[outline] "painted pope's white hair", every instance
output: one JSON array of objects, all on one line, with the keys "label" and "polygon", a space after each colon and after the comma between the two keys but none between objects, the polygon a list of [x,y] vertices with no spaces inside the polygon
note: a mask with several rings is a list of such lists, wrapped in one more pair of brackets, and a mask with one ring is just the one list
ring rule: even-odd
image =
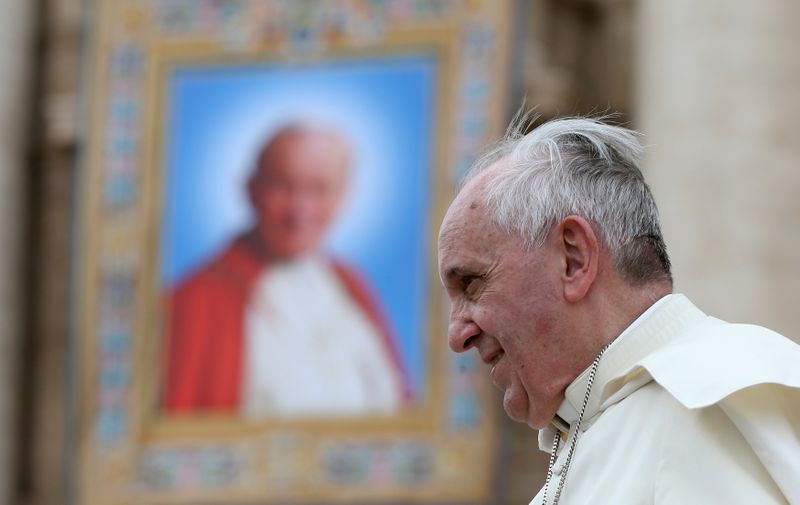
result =
[{"label": "painted pope's white hair", "polygon": [[637,132],[592,118],[563,118],[544,123],[527,134],[522,132],[531,119],[529,115],[518,114],[502,140],[491,150],[479,158],[467,175],[467,181],[491,167],[492,174],[486,178],[483,194],[494,222],[507,232],[520,234],[530,248],[541,246],[552,227],[569,215],[578,215],[590,221],[601,239],[614,258],[618,270],[627,281],[636,285],[663,279],[671,280],[670,264],[660,227],[658,211],[651,193],[638,166],[644,151]]}]

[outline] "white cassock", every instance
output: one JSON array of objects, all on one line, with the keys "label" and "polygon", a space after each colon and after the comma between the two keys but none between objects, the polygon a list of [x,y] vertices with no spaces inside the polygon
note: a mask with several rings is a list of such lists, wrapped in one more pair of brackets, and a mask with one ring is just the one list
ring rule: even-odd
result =
[{"label": "white cassock", "polygon": [[332,417],[390,413],[398,409],[402,401],[400,379],[377,330],[370,322],[359,305],[353,301],[326,260],[315,256],[306,256],[289,262],[269,266],[257,281],[246,310],[242,411],[249,418],[313,416]]},{"label": "white cassock", "polygon": [[[663,297],[619,336],[602,357],[559,504],[667,504],[674,505],[743,504],[800,504],[800,346],[784,337],[759,326],[731,324],[705,315],[682,294]],[[589,373],[588,369],[569,386],[557,415],[567,423],[575,422],[584,398]],[[562,443],[547,495],[550,504],[568,452],[569,442]],[[539,432],[540,449],[549,452],[556,430],[553,425]],[[542,504],[542,490],[530,503]]]}]

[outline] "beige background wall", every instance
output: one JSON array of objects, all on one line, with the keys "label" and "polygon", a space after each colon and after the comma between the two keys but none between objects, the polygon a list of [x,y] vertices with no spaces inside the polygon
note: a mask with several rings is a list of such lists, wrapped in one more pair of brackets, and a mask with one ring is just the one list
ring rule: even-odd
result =
[{"label": "beige background wall", "polygon": [[669,251],[673,259],[677,290],[688,293],[706,312],[728,320],[761,323],[800,340],[800,120],[800,29],[800,2],[793,0],[712,0],[701,2],[689,0],[640,0],[635,35],[636,125],[646,133],[645,142],[650,146],[645,170],[661,209]]}]

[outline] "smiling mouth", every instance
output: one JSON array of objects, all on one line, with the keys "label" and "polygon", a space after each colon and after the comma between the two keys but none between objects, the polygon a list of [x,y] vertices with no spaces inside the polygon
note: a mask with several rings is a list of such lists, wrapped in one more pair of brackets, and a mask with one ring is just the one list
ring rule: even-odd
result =
[{"label": "smiling mouth", "polygon": [[504,351],[500,351],[495,355],[493,356],[489,362],[490,365],[494,366],[501,360],[504,355]]}]

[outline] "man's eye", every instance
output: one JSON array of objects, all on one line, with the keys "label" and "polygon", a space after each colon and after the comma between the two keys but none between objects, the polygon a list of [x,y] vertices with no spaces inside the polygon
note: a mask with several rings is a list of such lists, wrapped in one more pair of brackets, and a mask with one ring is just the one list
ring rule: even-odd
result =
[{"label": "man's eye", "polygon": [[461,279],[463,291],[468,294],[473,294],[477,289],[479,285],[480,277],[476,276],[466,276]]}]

